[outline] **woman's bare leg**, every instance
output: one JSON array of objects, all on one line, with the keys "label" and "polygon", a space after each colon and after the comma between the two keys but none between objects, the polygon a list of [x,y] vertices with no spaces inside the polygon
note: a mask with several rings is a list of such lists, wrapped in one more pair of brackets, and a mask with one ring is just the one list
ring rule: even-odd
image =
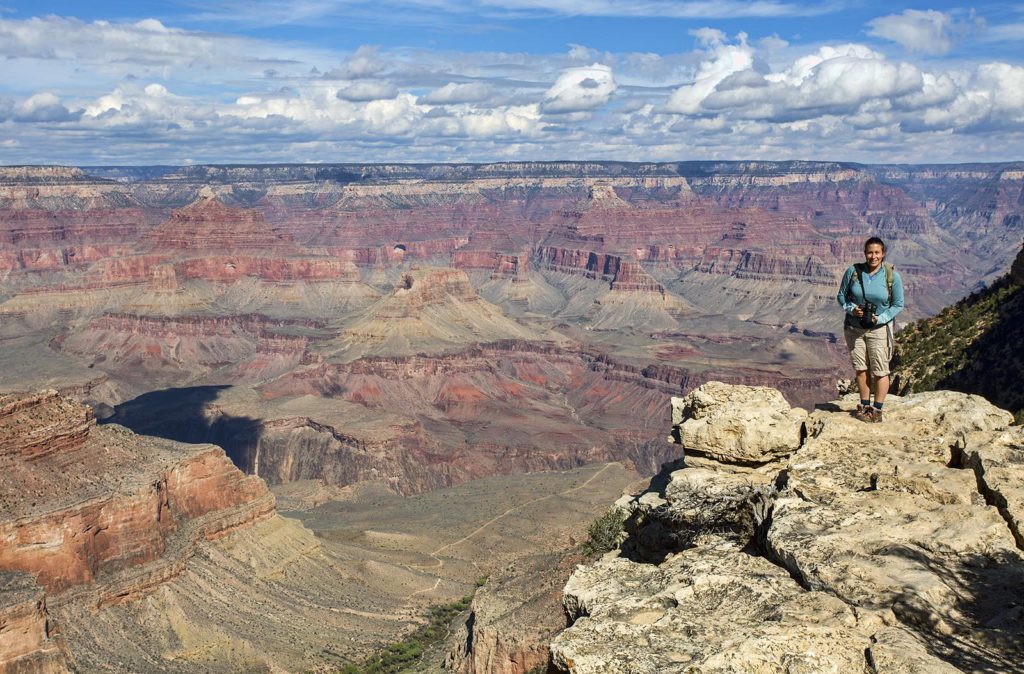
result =
[{"label": "woman's bare leg", "polygon": [[[870,390],[868,376],[868,371],[856,371],[856,382],[858,387],[861,400],[870,400]],[[886,388],[888,385],[888,378],[886,378]]]},{"label": "woman's bare leg", "polygon": [[[880,404],[884,402],[888,392],[890,382],[890,378],[887,374],[886,376],[876,378],[875,383],[875,402]],[[861,392],[862,398],[864,397],[863,392]]]}]

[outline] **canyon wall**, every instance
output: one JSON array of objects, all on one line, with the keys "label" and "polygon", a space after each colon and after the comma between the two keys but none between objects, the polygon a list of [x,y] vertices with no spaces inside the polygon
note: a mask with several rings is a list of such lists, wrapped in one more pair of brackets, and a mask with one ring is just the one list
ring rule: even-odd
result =
[{"label": "canyon wall", "polygon": [[[223,166],[81,169],[10,167],[0,174],[0,314],[11,367],[36,385],[86,391],[85,379],[107,382],[90,402],[112,404],[162,389],[232,385],[244,390],[222,407],[219,427],[208,417],[187,439],[223,441],[236,464],[273,482],[326,475],[337,484],[381,477],[417,490],[494,472],[563,467],[591,459],[621,458],[653,468],[654,457],[628,456],[624,445],[643,444],[661,435],[655,395],[684,393],[711,379],[778,386],[793,403],[809,406],[830,396],[833,380],[846,374],[834,298],[837,277],[860,253],[866,236],[881,234],[905,280],[909,302],[900,322],[929,313],[1006,270],[1012,256],[1002,242],[1021,239],[1021,166],[896,167],[814,162],[540,162],[436,165]],[[448,377],[366,372],[390,358],[414,358],[463,367]],[[533,344],[519,356],[478,347],[506,340]],[[235,442],[226,433],[238,418],[253,420]],[[325,402],[343,401],[347,419],[340,419]],[[54,369],[23,367],[23,362],[60,362]]]}]

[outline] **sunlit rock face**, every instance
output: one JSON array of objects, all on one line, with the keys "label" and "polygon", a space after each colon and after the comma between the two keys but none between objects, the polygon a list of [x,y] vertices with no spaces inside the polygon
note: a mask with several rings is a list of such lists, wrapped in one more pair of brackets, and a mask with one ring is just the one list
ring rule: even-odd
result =
[{"label": "sunlit rock face", "polygon": [[[675,437],[682,439],[681,460],[667,467],[646,493],[619,501],[629,513],[627,542],[597,562],[577,568],[563,591],[572,626],[555,639],[550,652],[558,670],[574,672],[755,672],[830,671],[955,672],[1012,671],[1023,654],[1018,636],[1024,627],[1020,584],[1024,579],[1021,516],[1024,493],[1013,484],[1024,477],[1024,435],[1009,415],[978,396],[942,391],[886,400],[884,423],[870,425],[851,416],[858,401],[849,398],[828,403],[805,417],[802,410],[792,417],[763,389],[711,383],[674,402]],[[774,457],[758,451],[758,461],[721,450],[725,447],[780,448],[770,435],[792,432],[797,439]]]},{"label": "sunlit rock face", "polygon": [[144,588],[156,579],[178,573],[186,550],[195,542],[273,515],[275,502],[262,481],[238,471],[219,447],[183,444],[138,436],[115,426],[97,427],[89,408],[50,391],[28,395],[10,395],[0,398],[0,434],[5,464],[2,493],[3,521],[0,526],[4,542],[0,555],[4,569],[31,572],[44,590],[52,594],[158,562],[152,569],[135,580],[137,587],[116,583],[100,601],[116,601]]},{"label": "sunlit rock face", "polygon": [[[353,590],[348,570],[323,550],[315,535],[295,520],[280,518],[264,480],[241,472],[217,445],[183,443],[139,435],[117,425],[96,425],[90,408],[49,390],[36,393],[0,395],[0,565],[0,671],[39,674],[73,671],[158,672],[235,671],[305,671],[325,665],[324,650],[352,635],[352,614],[338,611]],[[358,618],[370,627],[394,620],[367,614]]]}]

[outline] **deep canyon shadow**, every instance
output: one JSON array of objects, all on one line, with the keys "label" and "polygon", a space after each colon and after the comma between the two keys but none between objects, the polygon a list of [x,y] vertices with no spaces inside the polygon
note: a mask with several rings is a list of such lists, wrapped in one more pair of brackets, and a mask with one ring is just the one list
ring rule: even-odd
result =
[{"label": "deep canyon shadow", "polygon": [[213,385],[164,389],[143,394],[114,408],[115,413],[99,422],[120,424],[137,433],[188,443],[212,443],[221,446],[235,465],[248,474],[253,474],[253,459],[261,432],[260,419],[225,414],[215,403],[220,391],[231,387],[227,385]]}]

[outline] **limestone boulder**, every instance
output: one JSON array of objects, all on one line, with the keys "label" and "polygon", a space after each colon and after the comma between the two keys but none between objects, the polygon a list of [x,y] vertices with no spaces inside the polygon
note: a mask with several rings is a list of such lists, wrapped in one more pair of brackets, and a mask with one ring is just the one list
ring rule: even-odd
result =
[{"label": "limestone boulder", "polygon": [[[574,626],[557,637],[551,647],[554,665],[562,671],[584,674],[748,673],[753,674],[844,672],[867,672],[866,654],[874,645],[871,636],[881,629],[901,630],[891,612],[860,611],[828,593],[805,591],[786,571],[763,557],[751,555],[729,542],[719,541],[675,555],[658,566],[609,557],[577,570],[565,588],[565,603]],[[907,633],[904,653],[888,651],[878,659],[888,658],[896,667],[878,672],[943,671],[942,665]],[[915,670],[922,663],[931,666]]]},{"label": "limestone boulder", "polygon": [[673,398],[673,424],[679,440],[686,450],[692,450],[724,462],[753,464],[768,462],[779,456],[790,454],[800,446],[803,422],[807,414],[805,410],[791,407],[779,391],[765,387],[755,387],[709,382],[682,398]]},{"label": "limestone boulder", "polygon": [[810,436],[787,463],[784,490],[776,501],[765,541],[765,554],[790,570],[806,589],[832,593],[853,606],[870,610],[892,610],[899,620],[951,661],[967,665],[972,650],[998,649],[1008,634],[984,626],[1012,607],[1020,593],[1014,585],[1024,581],[1024,559],[1000,510],[987,504],[974,471],[961,469],[956,460],[966,435],[976,447],[1001,435],[1012,417],[977,396],[940,391],[887,402],[884,424],[865,424],[853,418],[854,399],[812,414],[808,420]]}]

